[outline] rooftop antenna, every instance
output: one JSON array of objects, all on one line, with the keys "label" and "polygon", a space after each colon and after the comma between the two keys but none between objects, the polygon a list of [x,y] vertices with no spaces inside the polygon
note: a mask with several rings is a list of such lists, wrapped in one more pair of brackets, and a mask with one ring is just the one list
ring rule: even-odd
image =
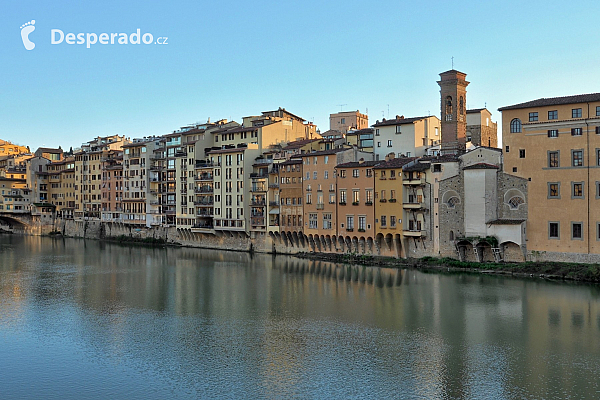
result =
[{"label": "rooftop antenna", "polygon": [[484,108],[487,108],[487,102],[484,102]]},{"label": "rooftop antenna", "polygon": [[368,115],[368,108],[367,106],[365,114]]},{"label": "rooftop antenna", "polygon": [[338,104],[340,105],[336,105],[340,107],[340,112],[344,111],[343,110],[342,108],[348,104]]},{"label": "rooftop antenna", "polygon": [[387,116],[389,120],[389,104],[387,104]]},{"label": "rooftop antenna", "polygon": [[452,63],[452,69],[454,69],[454,57],[453,56],[451,57]]}]

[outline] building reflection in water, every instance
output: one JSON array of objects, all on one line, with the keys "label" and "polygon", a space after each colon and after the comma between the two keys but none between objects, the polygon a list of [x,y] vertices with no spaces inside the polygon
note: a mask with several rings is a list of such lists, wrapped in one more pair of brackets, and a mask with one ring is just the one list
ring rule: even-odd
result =
[{"label": "building reflection in water", "polygon": [[600,292],[597,287],[479,275],[428,273],[411,270],[373,269],[286,257],[182,248],[131,247],[97,241],[6,236],[0,237],[0,332],[18,327],[34,332],[60,332],[89,349],[91,358],[122,360],[167,378],[170,384],[207,397],[225,393],[232,396],[301,397],[390,397],[459,398],[560,397],[564,394],[593,398],[599,389],[594,376],[600,365]]}]

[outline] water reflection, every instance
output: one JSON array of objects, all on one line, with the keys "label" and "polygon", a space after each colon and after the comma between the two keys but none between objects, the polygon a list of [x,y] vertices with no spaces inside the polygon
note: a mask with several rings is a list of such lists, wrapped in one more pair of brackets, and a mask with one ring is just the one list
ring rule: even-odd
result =
[{"label": "water reflection", "polygon": [[[178,248],[129,247],[93,241],[4,236],[0,237],[0,336],[6,344],[0,350],[0,370],[6,378],[0,388],[11,397],[88,397],[168,398],[179,397],[354,398],[358,397],[427,398],[595,398],[600,388],[595,376],[600,364],[600,315],[599,288],[488,276],[459,274],[425,274],[412,270],[373,269],[277,256]],[[21,385],[38,377],[41,382],[23,394]],[[104,376],[102,385],[97,384],[98,368]],[[54,373],[46,367],[55,361]]]}]

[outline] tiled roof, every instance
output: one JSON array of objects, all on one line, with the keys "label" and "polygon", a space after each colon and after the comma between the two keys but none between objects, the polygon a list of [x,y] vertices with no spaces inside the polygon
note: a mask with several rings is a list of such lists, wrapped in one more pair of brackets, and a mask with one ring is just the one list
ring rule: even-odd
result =
[{"label": "tiled roof", "polygon": [[379,162],[381,163],[374,167],[374,169],[381,169],[400,168],[416,159],[417,158],[411,157],[402,157],[400,158],[395,158],[388,161],[381,161]]},{"label": "tiled roof", "polygon": [[431,165],[418,162],[414,164],[403,168],[403,171],[409,171],[407,172],[414,171],[425,171],[429,169]]},{"label": "tiled roof", "polygon": [[539,107],[561,105],[576,103],[596,102],[600,100],[600,93],[593,93],[589,94],[585,94],[550,98],[542,98],[535,100],[531,101],[508,106],[502,107],[498,109],[499,111],[528,108],[535,107]]},{"label": "tiled roof", "polygon": [[494,165],[487,163],[476,163],[478,164],[471,165],[463,168],[464,170],[471,169],[499,169],[499,166]]},{"label": "tiled roof", "polygon": [[486,108],[480,108],[478,109],[468,109],[466,112],[467,114],[472,113],[479,113],[484,110],[486,110]]},{"label": "tiled roof", "polygon": [[527,221],[524,219],[498,219],[491,221],[487,222],[487,224],[494,225],[515,225],[522,224],[520,223]]},{"label": "tiled roof", "polygon": [[342,151],[350,150],[350,148],[335,148],[337,149],[332,149],[320,151],[304,153],[296,156],[300,157],[317,156],[324,155],[328,155],[335,154]]},{"label": "tiled roof", "polygon": [[291,150],[295,149],[300,148],[310,143],[319,141],[321,139],[305,139],[303,140],[298,140],[293,142],[289,142],[286,146],[283,147],[283,150]]},{"label": "tiled roof", "polygon": [[429,161],[433,163],[455,162],[457,162],[459,158],[459,156],[454,154],[443,154],[445,155],[435,156],[425,156],[420,159],[424,161]]},{"label": "tiled roof", "polygon": [[373,128],[364,128],[366,129],[354,130],[356,131],[349,132],[346,134],[347,136],[354,135],[367,134],[375,132]]},{"label": "tiled roof", "polygon": [[367,167],[373,167],[383,162],[381,161],[357,161],[355,162],[349,162],[337,165],[335,168],[348,168]]},{"label": "tiled roof", "polygon": [[283,162],[278,165],[291,165],[302,164],[302,160],[298,158],[294,158],[296,159],[291,159]]},{"label": "tiled roof", "polygon": [[386,126],[390,126],[407,124],[411,124],[416,121],[424,119],[429,117],[414,117],[412,118],[399,118],[381,121],[382,122],[376,122],[373,126],[372,124],[373,127]]},{"label": "tiled roof", "polygon": [[41,151],[45,153],[54,153],[52,154],[58,153],[62,153],[63,151],[62,149],[52,148],[47,148],[41,147],[37,149],[36,152]]}]

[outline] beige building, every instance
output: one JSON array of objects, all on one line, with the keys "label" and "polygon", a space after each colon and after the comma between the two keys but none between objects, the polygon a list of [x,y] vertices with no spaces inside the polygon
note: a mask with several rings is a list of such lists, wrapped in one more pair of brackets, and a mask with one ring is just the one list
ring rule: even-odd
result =
[{"label": "beige building", "polygon": [[497,123],[493,122],[492,119],[491,112],[485,108],[473,109],[467,110],[466,142],[476,146],[483,146],[496,148],[498,147],[497,134]]},{"label": "beige building", "polygon": [[368,116],[359,112],[359,110],[354,111],[349,111],[330,114],[330,130],[341,132],[342,134],[346,134],[350,130],[356,130],[365,129],[369,127],[368,120]]},{"label": "beige building", "polygon": [[0,156],[10,156],[22,154],[26,154],[30,153],[29,147],[14,144],[8,141],[2,140],[0,138]]},{"label": "beige building", "polygon": [[[600,252],[600,147],[600,93],[551,98],[544,98],[500,108],[502,115],[502,122],[505,170],[529,180],[529,199],[532,205],[527,223],[528,251],[535,252],[532,257],[540,259],[598,261]],[[574,254],[580,254],[582,258],[575,258]]]}]

